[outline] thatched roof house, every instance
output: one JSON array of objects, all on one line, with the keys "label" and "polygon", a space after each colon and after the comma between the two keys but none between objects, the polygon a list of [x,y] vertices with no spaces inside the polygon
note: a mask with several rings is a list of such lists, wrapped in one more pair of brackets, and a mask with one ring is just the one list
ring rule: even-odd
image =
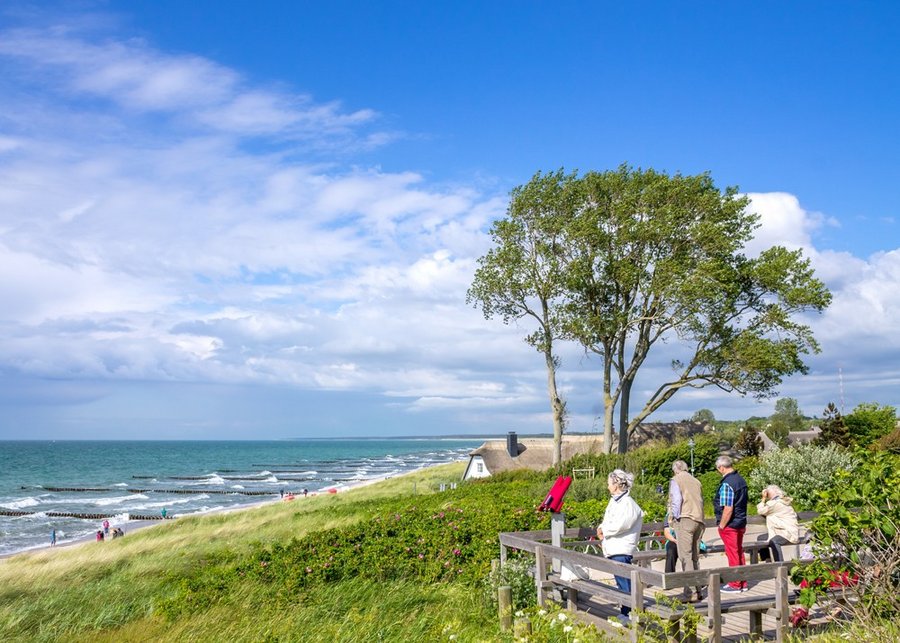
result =
[{"label": "thatched roof house", "polygon": [[[787,436],[787,446],[794,447],[811,443],[818,437],[821,432],[820,427],[812,427],[809,431],[803,431],[789,432]],[[763,452],[774,450],[778,448],[777,444],[766,435],[764,431],[760,431],[759,434],[763,444]]]},{"label": "thatched roof house", "polygon": [[[471,452],[469,461],[462,479],[484,478],[505,471],[520,469],[528,469],[537,471],[546,470],[552,466],[553,456],[553,438],[519,438],[515,432],[510,432],[506,439],[490,440]],[[576,455],[586,453],[602,452],[603,437],[598,435],[563,435],[561,448],[563,461]]]}]

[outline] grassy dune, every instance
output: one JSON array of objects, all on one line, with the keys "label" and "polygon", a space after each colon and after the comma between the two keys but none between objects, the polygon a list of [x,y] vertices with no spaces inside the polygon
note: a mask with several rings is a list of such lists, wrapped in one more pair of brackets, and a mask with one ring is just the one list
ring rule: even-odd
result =
[{"label": "grassy dune", "polygon": [[[26,553],[0,561],[0,640],[172,640],[353,640],[353,635],[341,631],[343,618],[334,624],[329,615],[349,613],[349,622],[389,634],[428,604],[453,611],[465,607],[472,598],[462,591],[454,598],[444,588],[430,589],[398,582],[396,587],[354,582],[341,583],[306,600],[305,604],[270,606],[260,605],[251,588],[229,604],[171,622],[153,613],[156,604],[177,590],[181,578],[201,562],[234,560],[262,543],[284,542],[313,531],[355,523],[370,516],[382,499],[434,493],[440,483],[459,479],[464,466],[461,462],[427,469],[335,495],[325,494],[289,502],[280,502],[236,512],[184,518],[128,534],[124,539]],[[401,629],[407,633],[429,627],[425,618],[420,626],[407,622]],[[379,610],[365,610],[365,606],[379,605]]]}]

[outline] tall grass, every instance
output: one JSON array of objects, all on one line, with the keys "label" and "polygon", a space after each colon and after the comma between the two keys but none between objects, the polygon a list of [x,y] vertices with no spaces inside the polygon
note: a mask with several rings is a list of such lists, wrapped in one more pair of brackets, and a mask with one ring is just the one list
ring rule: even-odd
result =
[{"label": "tall grass", "polygon": [[[317,594],[290,612],[265,614],[266,627],[253,625],[262,617],[252,595],[223,614],[217,609],[181,622],[166,622],[154,614],[154,605],[177,590],[180,577],[197,566],[231,560],[257,547],[259,543],[283,542],[318,530],[347,525],[369,518],[381,500],[405,495],[434,493],[439,483],[459,480],[464,467],[461,462],[435,467],[338,494],[324,494],[288,502],[278,502],[241,511],[184,518],[128,534],[126,538],[26,553],[0,561],[0,640],[97,640],[114,633],[116,640],[185,640],[265,640],[267,626],[279,640],[310,619],[322,628],[318,615],[308,614],[311,602],[327,600]],[[357,588],[350,582],[343,592],[348,606]],[[177,632],[197,629],[198,634],[182,637]],[[340,587],[327,595],[340,596]]]}]

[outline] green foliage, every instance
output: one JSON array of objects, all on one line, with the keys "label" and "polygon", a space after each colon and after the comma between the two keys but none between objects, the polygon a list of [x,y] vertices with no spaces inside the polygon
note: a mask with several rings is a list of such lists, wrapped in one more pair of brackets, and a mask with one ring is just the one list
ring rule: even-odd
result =
[{"label": "green foliage", "polygon": [[572,643],[576,641],[583,643],[607,643],[609,639],[604,633],[599,632],[593,624],[589,625],[575,619],[568,613],[552,603],[543,608],[534,607],[514,613],[516,619],[527,619],[531,624],[532,633],[525,640],[535,643]]},{"label": "green foliage", "polygon": [[542,498],[533,494],[533,486],[528,483],[480,483],[462,485],[457,491],[407,500],[380,503],[377,513],[368,520],[345,527],[321,530],[288,542],[261,546],[237,563],[210,569],[198,569],[183,582],[178,593],[159,603],[159,611],[171,617],[219,603],[248,583],[269,588],[271,601],[292,601],[322,585],[352,578],[375,581],[414,580],[425,583],[442,582],[478,583],[488,574],[491,559],[497,555],[497,532],[548,528],[549,516],[533,511]]},{"label": "green foliage", "polygon": [[498,609],[498,589],[502,586],[510,586],[512,593],[512,606],[514,610],[527,608],[536,604],[536,597],[534,575],[534,556],[510,557],[503,565],[491,570],[483,584],[484,597],[487,604],[494,612]]},{"label": "green foliage", "polygon": [[714,412],[707,408],[703,408],[695,412],[691,417],[691,422],[697,422],[709,424],[713,424],[715,420]]},{"label": "green foliage", "polygon": [[[684,387],[714,387],[765,397],[789,374],[807,371],[801,357],[819,349],[810,329],[793,318],[801,313],[822,310],[830,303],[830,294],[798,250],[773,247],[750,259],[743,254],[743,247],[752,236],[759,217],[748,209],[749,199],[733,187],[718,189],[709,174],[675,175],[623,165],[615,170],[578,175],[560,171],[538,174],[513,190],[506,217],[495,222],[491,230],[493,246],[480,260],[467,300],[482,308],[486,317],[498,317],[508,324],[527,319],[534,324],[524,339],[544,356],[549,375],[555,432],[566,407],[555,392],[556,340],[570,340],[602,358],[604,365],[604,437],[611,446],[613,409],[620,406],[619,450],[626,453],[630,431]],[[676,339],[685,346],[690,359],[673,363],[674,376],[653,392],[636,415],[630,412],[632,384],[656,342]]]},{"label": "green foliage", "polygon": [[850,434],[852,441],[859,446],[868,446],[883,436],[887,435],[895,429],[897,421],[895,407],[886,405],[880,406],[876,403],[863,403],[855,407],[852,413],[844,417],[844,421]]},{"label": "green foliage", "polygon": [[822,492],[821,513],[810,526],[814,536],[814,550],[818,558],[814,564],[793,569],[795,582],[805,578],[810,585],[803,598],[808,603],[826,598],[825,591],[835,578],[854,579],[853,583],[847,590],[859,599],[847,606],[857,617],[867,620],[877,617],[894,618],[900,615],[900,528],[900,457],[889,453],[880,452],[870,456],[851,473],[846,471],[837,472],[836,484]]},{"label": "green foliage", "polygon": [[707,517],[712,516],[712,499],[722,480],[722,476],[716,471],[710,471],[697,476],[698,480],[701,482],[702,490]]},{"label": "green foliage", "polygon": [[818,510],[821,491],[827,490],[837,483],[837,473],[842,472],[850,472],[856,467],[857,459],[850,453],[833,445],[822,447],[811,445],[804,445],[794,448],[786,448],[768,452],[761,457],[758,467],[751,472],[747,480],[749,485],[751,498],[759,495],[762,489],[769,484],[777,484],[793,499],[796,510]]},{"label": "green foliage", "polygon": [[[581,454],[550,470],[547,474],[548,479],[561,475],[569,475],[572,469],[593,468],[605,487],[607,474],[617,468],[634,473],[636,480],[643,484],[654,487],[658,484],[666,484],[672,476],[672,463],[680,458],[690,465],[691,459],[691,450],[686,439],[669,446],[665,447],[645,446],[626,454]],[[695,472],[700,473],[714,468],[714,463],[719,454],[719,448],[716,440],[710,436],[696,436],[693,450]]]},{"label": "green foliage", "polygon": [[841,414],[833,402],[829,402],[824,411],[822,420],[819,425],[820,429],[820,433],[814,442],[816,445],[823,446],[829,444],[835,444],[839,446],[846,447],[850,445],[851,441],[851,437],[848,429]]},{"label": "green foliage", "polygon": [[762,440],[757,429],[748,423],[741,430],[734,447],[738,454],[744,457],[751,457],[758,456],[761,452],[763,447]]},{"label": "green foliage", "polygon": [[792,398],[782,398],[776,401],[775,412],[770,418],[766,430],[767,435],[777,444],[784,446],[787,444],[787,437],[788,433],[802,430],[804,427],[804,418],[798,404],[796,399]]},{"label": "green foliage", "polygon": [[746,457],[739,460],[734,463],[734,469],[746,479],[751,475],[753,471],[759,467],[760,463],[759,457],[754,456],[752,457]]}]

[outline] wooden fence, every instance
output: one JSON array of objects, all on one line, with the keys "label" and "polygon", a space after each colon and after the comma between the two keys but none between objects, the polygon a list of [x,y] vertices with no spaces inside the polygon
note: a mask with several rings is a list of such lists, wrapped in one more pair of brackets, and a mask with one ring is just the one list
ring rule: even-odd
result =
[{"label": "wooden fence", "polygon": [[[759,550],[766,546],[764,542],[748,542],[743,546],[751,564],[737,567],[719,567],[694,571],[666,573],[650,569],[650,562],[664,556],[664,550],[653,547],[659,541],[662,524],[646,524],[641,539],[641,548],[630,565],[610,560],[598,555],[575,549],[589,549],[600,544],[590,540],[594,530],[586,528],[566,528],[562,514],[554,514],[550,530],[500,533],[500,563],[505,563],[510,549],[532,553],[535,558],[535,582],[538,603],[544,605],[548,592],[555,590],[564,597],[569,610],[578,610],[581,599],[598,600],[610,605],[626,605],[632,609],[631,641],[637,641],[643,626],[641,619],[651,615],[669,621],[674,637],[679,638],[679,623],[686,609],[672,606],[671,601],[659,601],[652,590],[665,591],[706,586],[708,590],[705,607],[710,642],[717,643],[722,641],[723,614],[745,612],[749,614],[749,634],[761,636],[763,631],[763,614],[774,616],[776,641],[785,641],[789,623],[790,605],[795,599],[788,586],[788,572],[797,561],[757,564]],[[569,567],[631,578],[630,596],[613,586],[588,578],[564,579],[561,573],[563,564]],[[741,594],[732,599],[730,594],[724,601],[720,589],[722,584],[734,581],[761,582],[774,580],[774,592]],[[722,552],[724,547],[720,545],[708,548],[708,553]],[[695,633],[684,632],[684,640],[695,640]],[[751,517],[751,524],[765,523],[761,517]],[[706,527],[715,527],[715,521],[709,520]],[[810,518],[815,514],[801,514],[801,518]]]}]

